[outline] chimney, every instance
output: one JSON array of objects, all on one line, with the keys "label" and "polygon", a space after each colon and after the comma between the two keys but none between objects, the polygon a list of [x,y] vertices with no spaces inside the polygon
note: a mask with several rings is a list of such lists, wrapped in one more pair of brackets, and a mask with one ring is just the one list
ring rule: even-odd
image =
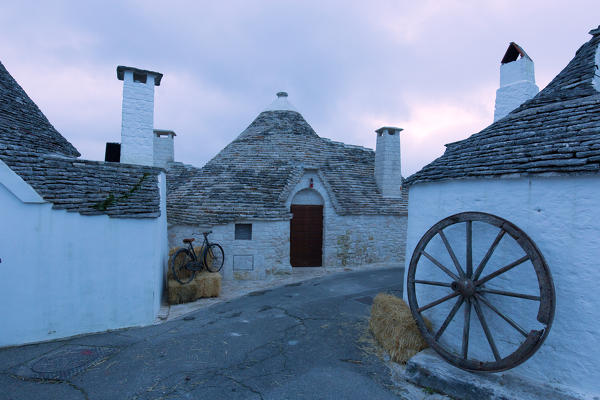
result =
[{"label": "chimney", "polygon": [[500,87],[497,91],[495,105],[494,122],[504,117],[523,103],[536,95],[540,91],[535,83],[534,68],[534,64],[532,60],[525,52],[522,48],[515,43],[511,42],[501,62],[500,71]]},{"label": "chimney", "polygon": [[174,136],[176,136],[176,132],[169,130],[162,130],[154,129],[154,145],[153,143],[154,160],[153,165],[159,167],[166,168],[167,164],[174,161]]},{"label": "chimney", "polygon": [[121,152],[120,159],[122,163],[138,164],[152,166],[154,162],[154,136],[153,132],[154,94],[154,86],[159,86],[163,75],[157,72],[122,66],[117,66],[117,78],[123,81],[122,121],[121,140]]},{"label": "chimney", "polygon": [[375,162],[375,179],[378,187],[383,197],[394,198],[401,198],[401,186],[402,182],[401,169],[400,146],[400,136],[401,128],[391,127],[383,127],[376,130],[377,136]]}]

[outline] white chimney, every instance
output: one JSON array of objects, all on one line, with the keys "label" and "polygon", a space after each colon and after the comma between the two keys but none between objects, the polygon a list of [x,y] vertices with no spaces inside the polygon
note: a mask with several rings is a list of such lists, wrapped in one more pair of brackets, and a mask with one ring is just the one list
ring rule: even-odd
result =
[{"label": "white chimney", "polygon": [[383,197],[394,198],[400,198],[402,181],[401,170],[400,145],[400,136],[401,128],[391,127],[383,127],[377,130],[376,129],[377,137],[375,159],[375,179],[378,187]]},{"label": "white chimney", "polygon": [[154,129],[154,160],[153,165],[162,168],[166,168],[167,164],[174,161],[174,136],[176,136],[176,132],[169,130],[160,130]]},{"label": "white chimney", "polygon": [[121,153],[120,162],[125,163],[138,164],[152,166],[154,162],[154,136],[153,129],[154,97],[154,86],[159,86],[163,75],[157,72],[122,66],[117,66],[117,78],[123,81],[122,121],[121,140]]},{"label": "white chimney", "polygon": [[534,68],[534,64],[532,60],[525,52],[522,48],[515,43],[511,42],[501,62],[500,73],[500,87],[496,93],[494,121],[501,119],[522,104],[536,95],[540,91],[535,83]]}]

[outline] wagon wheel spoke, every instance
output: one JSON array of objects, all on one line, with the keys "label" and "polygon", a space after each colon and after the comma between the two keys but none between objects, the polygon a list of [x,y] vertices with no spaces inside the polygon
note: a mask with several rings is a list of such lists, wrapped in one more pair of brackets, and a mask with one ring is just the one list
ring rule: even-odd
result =
[{"label": "wagon wheel spoke", "polygon": [[477,268],[473,276],[473,281],[478,279],[494,251],[498,245],[500,241],[506,232],[501,228],[500,231]]},{"label": "wagon wheel spoke", "polygon": [[466,275],[465,274],[457,259],[455,254],[446,237],[442,230],[441,229],[438,233],[442,240],[461,278],[462,278]]},{"label": "wagon wheel spoke", "polygon": [[441,336],[460,308],[460,307],[464,301],[464,297],[461,296],[457,301],[449,314],[438,331],[437,332],[435,336],[435,340],[438,340]]},{"label": "wagon wheel spoke", "polygon": [[528,335],[526,331],[510,318],[502,313],[482,296],[478,294],[476,294],[477,299],[480,301],[493,311],[508,323],[520,333],[525,337],[529,336]]},{"label": "wagon wheel spoke", "polygon": [[499,290],[483,288],[477,290],[480,292],[484,292],[487,293],[500,295],[513,297],[520,298],[537,301],[541,301],[541,297],[539,296],[530,295]]},{"label": "wagon wheel spoke", "polygon": [[501,359],[497,348],[486,321],[481,310],[479,303],[477,298],[473,298],[474,302],[473,302],[476,313],[486,336],[488,342],[492,351],[496,361],[500,361]]},{"label": "wagon wheel spoke", "polygon": [[[457,367],[470,371],[481,371],[496,372],[510,369],[526,361],[537,351],[545,340],[551,327],[555,311],[556,298],[550,270],[541,252],[527,234],[509,221],[491,214],[471,211],[449,216],[433,225],[421,238],[414,249],[407,273],[407,295],[410,308],[421,333],[431,347],[443,358]],[[529,332],[529,319],[513,318],[509,301],[514,298],[527,300],[538,311],[528,317],[546,325],[542,330]],[[505,274],[520,265],[518,272],[533,270],[535,277],[530,290],[514,288],[513,282],[520,282],[516,273]],[[518,339],[524,336],[524,340],[513,353],[504,352],[504,347],[497,347],[504,335]],[[476,341],[470,337],[480,330],[478,326],[472,329],[472,324],[479,325],[485,336],[481,349],[475,349]],[[430,330],[423,316],[430,309],[436,330]],[[480,260],[474,253],[482,239],[484,253]],[[503,264],[496,262],[499,254],[515,257]],[[452,290],[437,294],[436,287],[448,287]],[[431,245],[438,235],[445,245]],[[491,236],[478,237],[481,224],[481,233],[488,232]],[[479,360],[476,355],[482,350],[484,358]],[[431,274],[417,279],[419,272]],[[500,245],[509,243],[512,247],[505,247]],[[505,322],[498,322],[497,316]],[[429,262],[436,266],[431,268]],[[451,329],[451,323],[456,329]],[[491,283],[488,289],[487,282]]]},{"label": "wagon wheel spoke", "polygon": [[521,258],[494,272],[479,280],[474,285],[479,286],[488,281],[504,273],[521,264],[530,258],[527,254]]},{"label": "wagon wheel spoke", "polygon": [[420,252],[439,268],[452,278],[454,280],[459,280],[459,277],[455,274],[453,273],[447,268],[438,261],[432,256],[423,250]]},{"label": "wagon wheel spoke", "polygon": [[415,283],[430,285],[447,287],[451,287],[451,284],[449,283],[433,281],[423,280],[414,280]]},{"label": "wagon wheel spoke", "polygon": [[472,222],[470,219],[466,224],[466,274],[467,278],[471,278],[473,273],[472,252]]},{"label": "wagon wheel spoke", "polygon": [[462,351],[462,355],[463,359],[467,359],[468,350],[469,336],[470,326],[471,304],[470,299],[466,299],[465,306],[464,321],[463,332]]},{"label": "wagon wheel spoke", "polygon": [[435,301],[426,305],[427,306],[420,307],[417,312],[421,312],[438,305],[450,299],[459,295],[460,293],[458,292],[454,292]]}]

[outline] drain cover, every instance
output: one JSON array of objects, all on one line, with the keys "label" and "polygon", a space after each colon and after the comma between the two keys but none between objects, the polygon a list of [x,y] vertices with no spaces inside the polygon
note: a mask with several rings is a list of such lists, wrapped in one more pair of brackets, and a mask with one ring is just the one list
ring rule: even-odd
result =
[{"label": "drain cover", "polygon": [[15,374],[20,376],[33,378],[65,380],[81,372],[103,360],[116,351],[116,349],[108,347],[97,347],[74,345],[67,345],[33,360],[16,368]]}]

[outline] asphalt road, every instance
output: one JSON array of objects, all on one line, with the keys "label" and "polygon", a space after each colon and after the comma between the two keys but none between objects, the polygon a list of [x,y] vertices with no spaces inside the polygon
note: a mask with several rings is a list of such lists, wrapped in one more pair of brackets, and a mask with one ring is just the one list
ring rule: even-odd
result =
[{"label": "asphalt road", "polygon": [[185,318],[158,325],[84,336],[66,340],[0,350],[0,399],[302,399],[397,399],[399,391],[392,383],[388,369],[376,354],[368,328],[368,320],[372,298],[380,291],[402,296],[403,270],[396,268],[338,274],[258,292],[191,313]]}]

